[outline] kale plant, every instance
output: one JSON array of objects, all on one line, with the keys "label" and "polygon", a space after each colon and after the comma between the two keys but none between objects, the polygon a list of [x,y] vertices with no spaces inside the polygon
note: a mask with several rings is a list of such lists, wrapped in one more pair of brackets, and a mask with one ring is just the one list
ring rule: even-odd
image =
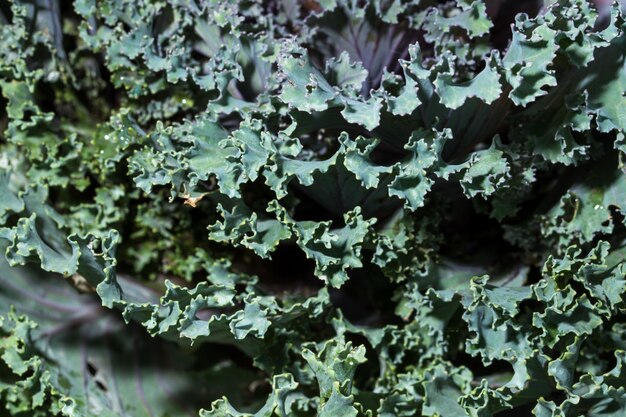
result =
[{"label": "kale plant", "polygon": [[436,417],[624,417],[626,410],[626,25],[619,2],[577,0],[0,0],[0,416],[208,417]]}]

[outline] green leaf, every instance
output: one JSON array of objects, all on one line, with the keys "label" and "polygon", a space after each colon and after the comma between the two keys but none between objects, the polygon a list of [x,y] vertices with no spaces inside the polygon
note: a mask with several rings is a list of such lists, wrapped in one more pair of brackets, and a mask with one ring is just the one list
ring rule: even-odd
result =
[{"label": "green leaf", "polygon": [[440,96],[442,104],[451,109],[457,109],[462,105],[471,97],[475,97],[488,104],[493,102],[500,97],[501,91],[500,76],[497,69],[497,59],[492,55],[485,63],[485,68],[472,79],[463,83],[455,83],[453,79],[454,69],[450,67],[450,62],[446,60],[447,69],[443,69],[438,74],[435,80],[435,87],[438,95]]}]

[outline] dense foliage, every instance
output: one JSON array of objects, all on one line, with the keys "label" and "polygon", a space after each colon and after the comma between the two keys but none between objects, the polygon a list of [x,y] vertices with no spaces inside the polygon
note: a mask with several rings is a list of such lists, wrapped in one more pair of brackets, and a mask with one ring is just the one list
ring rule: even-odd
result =
[{"label": "dense foliage", "polygon": [[387,417],[444,416],[623,417],[626,413],[626,26],[619,4],[578,0],[537,1],[463,0],[0,0],[0,355],[0,416],[259,416]]}]

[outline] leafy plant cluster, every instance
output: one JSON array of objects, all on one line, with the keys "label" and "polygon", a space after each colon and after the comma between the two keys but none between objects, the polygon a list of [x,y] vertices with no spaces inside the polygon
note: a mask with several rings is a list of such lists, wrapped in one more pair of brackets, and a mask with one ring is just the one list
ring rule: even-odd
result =
[{"label": "leafy plant cluster", "polygon": [[47,416],[357,417],[467,416],[618,417],[626,415],[626,33],[620,5],[597,1],[403,0],[0,0],[0,327],[0,415]]}]

